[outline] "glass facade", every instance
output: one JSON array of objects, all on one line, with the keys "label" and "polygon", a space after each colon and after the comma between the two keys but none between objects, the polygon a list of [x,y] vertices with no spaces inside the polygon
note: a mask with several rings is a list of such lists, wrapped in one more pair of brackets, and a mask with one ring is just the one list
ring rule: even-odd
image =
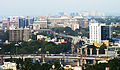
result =
[{"label": "glass facade", "polygon": [[101,26],[101,40],[108,40],[110,37],[110,29],[109,28],[111,27],[107,26]]}]

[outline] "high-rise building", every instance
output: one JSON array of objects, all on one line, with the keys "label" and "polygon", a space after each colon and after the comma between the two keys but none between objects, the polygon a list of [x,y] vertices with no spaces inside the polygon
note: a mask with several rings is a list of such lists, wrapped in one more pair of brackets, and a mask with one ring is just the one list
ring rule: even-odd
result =
[{"label": "high-rise building", "polygon": [[47,28],[47,21],[35,21],[33,25],[33,29],[36,30],[42,29],[43,27],[43,29],[46,28]]},{"label": "high-rise building", "polygon": [[55,27],[69,27],[73,29],[73,30],[78,29],[79,29],[80,24],[80,20],[81,21],[83,17],[82,18],[79,14],[78,16],[70,17],[72,16],[67,16],[53,17],[49,17],[48,19],[48,23],[49,21],[48,27],[52,27],[50,28]]},{"label": "high-rise building", "polygon": [[18,28],[20,29],[15,29],[9,30],[9,41],[28,41],[31,37],[31,33],[29,29],[30,28],[26,28],[22,29],[24,28]]},{"label": "high-rise building", "polygon": [[25,26],[25,18],[19,18],[19,28],[24,28]]},{"label": "high-rise building", "polygon": [[15,29],[13,30],[9,30],[9,41],[22,41],[24,39],[22,37],[24,36],[22,35],[23,33],[22,29]]},{"label": "high-rise building", "polygon": [[95,42],[99,43],[103,40],[109,40],[107,39],[111,38],[111,26],[101,23],[95,22],[90,22],[89,25],[89,33],[90,43],[94,43]]},{"label": "high-rise building", "polygon": [[6,29],[5,30],[7,29],[8,31],[9,27],[9,21],[7,20],[3,20],[2,23],[2,29]]},{"label": "high-rise building", "polygon": [[0,21],[0,29],[2,29],[2,21]]},{"label": "high-rise building", "polygon": [[27,40],[31,39],[31,32],[29,28],[24,28],[23,31],[23,41],[29,41]]},{"label": "high-rise building", "polygon": [[35,30],[37,30],[47,28],[47,22],[48,24],[47,17],[45,16],[42,16],[38,17],[37,21],[34,21],[33,28]]},{"label": "high-rise building", "polygon": [[64,16],[64,12],[59,12],[60,17],[61,16]]},{"label": "high-rise building", "polygon": [[20,17],[19,20],[19,28],[24,28],[29,26],[29,25],[34,23],[34,19],[29,17],[25,18],[24,17]]},{"label": "high-rise building", "polygon": [[11,27],[18,28],[18,21],[16,20],[11,20],[13,21],[9,21],[9,30]]},{"label": "high-rise building", "polygon": [[25,27],[27,27],[32,24],[34,23],[34,18],[27,17],[25,21]]},{"label": "high-rise building", "polygon": [[73,13],[69,13],[71,14],[69,15],[73,17],[78,15],[80,14],[76,12],[71,12]]},{"label": "high-rise building", "polygon": [[109,40],[107,39],[111,38],[111,26],[105,25],[107,26],[101,26],[101,40]]}]

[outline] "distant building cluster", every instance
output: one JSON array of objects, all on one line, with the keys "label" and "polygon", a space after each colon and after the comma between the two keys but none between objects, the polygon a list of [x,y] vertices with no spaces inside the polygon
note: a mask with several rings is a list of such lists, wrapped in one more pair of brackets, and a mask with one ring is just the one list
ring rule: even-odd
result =
[{"label": "distant building cluster", "polygon": [[21,17],[16,16],[4,17],[0,18],[0,29],[8,30],[10,29],[25,28],[25,27],[28,28],[35,30],[37,30],[45,28],[61,27],[69,27],[73,30],[79,29],[79,27],[83,27],[84,28],[88,27],[88,18],[83,18],[82,16],[78,15],[73,17],[71,16],[56,16],[52,17],[54,16],[49,17],[45,16],[35,17],[27,17],[19,16]]},{"label": "distant building cluster", "polygon": [[101,23],[91,21],[89,21],[93,19],[92,16],[95,17],[99,16],[103,17],[104,15],[105,14],[98,15],[98,12],[96,15],[96,12],[89,12],[85,11],[87,12],[83,12],[80,14],[76,13],[72,13],[70,14],[72,15],[68,16],[61,12],[62,13],[58,13],[61,15],[53,16],[46,16],[32,17],[26,16],[28,17],[21,16],[17,16],[1,17],[0,20],[0,30],[8,31],[9,32],[8,36],[9,34],[9,40],[10,42],[15,41],[27,41],[31,40],[32,36],[32,34],[36,35],[38,33],[43,32],[47,32],[48,34],[51,33],[52,29],[52,28],[59,27],[70,27],[74,32],[77,29],[84,28],[88,28],[89,26],[89,42],[91,43],[95,42],[99,43],[104,40],[107,40],[111,38],[111,26]]},{"label": "distant building cluster", "polygon": [[9,33],[9,41],[29,41],[27,40],[31,39],[31,33],[34,31],[40,31],[40,29],[49,29],[57,27],[69,27],[73,30],[75,30],[81,28],[87,28],[88,26],[89,21],[88,23],[89,18],[85,18],[80,15],[72,16],[68,16],[65,15],[61,16],[46,16],[32,17],[26,16],[28,17],[21,16],[17,16],[1,17],[0,20],[0,30],[8,31]]}]

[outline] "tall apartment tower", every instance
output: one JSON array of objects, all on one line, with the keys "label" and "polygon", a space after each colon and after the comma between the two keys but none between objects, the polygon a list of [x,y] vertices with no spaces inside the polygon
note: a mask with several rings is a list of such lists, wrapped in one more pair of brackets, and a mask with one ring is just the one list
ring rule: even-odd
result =
[{"label": "tall apartment tower", "polygon": [[23,41],[28,41],[31,37],[31,32],[29,28],[24,28],[23,31]]},{"label": "tall apartment tower", "polygon": [[24,28],[25,26],[25,18],[19,18],[19,28]]},{"label": "tall apartment tower", "polygon": [[21,41],[28,41],[31,37],[31,33],[29,29],[30,28],[26,28],[22,29],[24,28],[18,28],[20,29],[15,29],[9,30],[9,41],[16,41],[14,42]]},{"label": "tall apartment tower", "polygon": [[103,40],[109,40],[107,39],[111,38],[111,26],[101,23],[95,22],[90,22],[89,25],[89,35],[90,43],[94,43],[95,42],[99,43]]},{"label": "tall apartment tower", "polygon": [[13,30],[9,30],[9,41],[16,41],[14,42],[19,41],[23,41],[23,37],[22,39],[23,35],[23,29],[11,29]]},{"label": "tall apartment tower", "polygon": [[27,18],[20,17],[19,20],[19,28],[23,28],[27,27],[31,24],[33,24],[34,20],[34,18],[27,17]]}]

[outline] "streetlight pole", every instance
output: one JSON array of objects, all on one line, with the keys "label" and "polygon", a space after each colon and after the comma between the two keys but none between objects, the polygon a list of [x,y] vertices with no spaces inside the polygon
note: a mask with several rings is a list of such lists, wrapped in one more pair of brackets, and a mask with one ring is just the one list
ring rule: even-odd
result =
[{"label": "streetlight pole", "polygon": [[55,70],[55,65],[52,65],[53,70]]},{"label": "streetlight pole", "polygon": [[15,43],[16,53],[16,57],[17,55],[17,47],[20,45],[16,44]]},{"label": "streetlight pole", "polygon": [[0,51],[2,49],[0,46]]},{"label": "streetlight pole", "polygon": [[[1,60],[1,64],[3,64],[3,56],[4,55],[0,54]],[[0,46],[0,51],[2,49]]]}]

